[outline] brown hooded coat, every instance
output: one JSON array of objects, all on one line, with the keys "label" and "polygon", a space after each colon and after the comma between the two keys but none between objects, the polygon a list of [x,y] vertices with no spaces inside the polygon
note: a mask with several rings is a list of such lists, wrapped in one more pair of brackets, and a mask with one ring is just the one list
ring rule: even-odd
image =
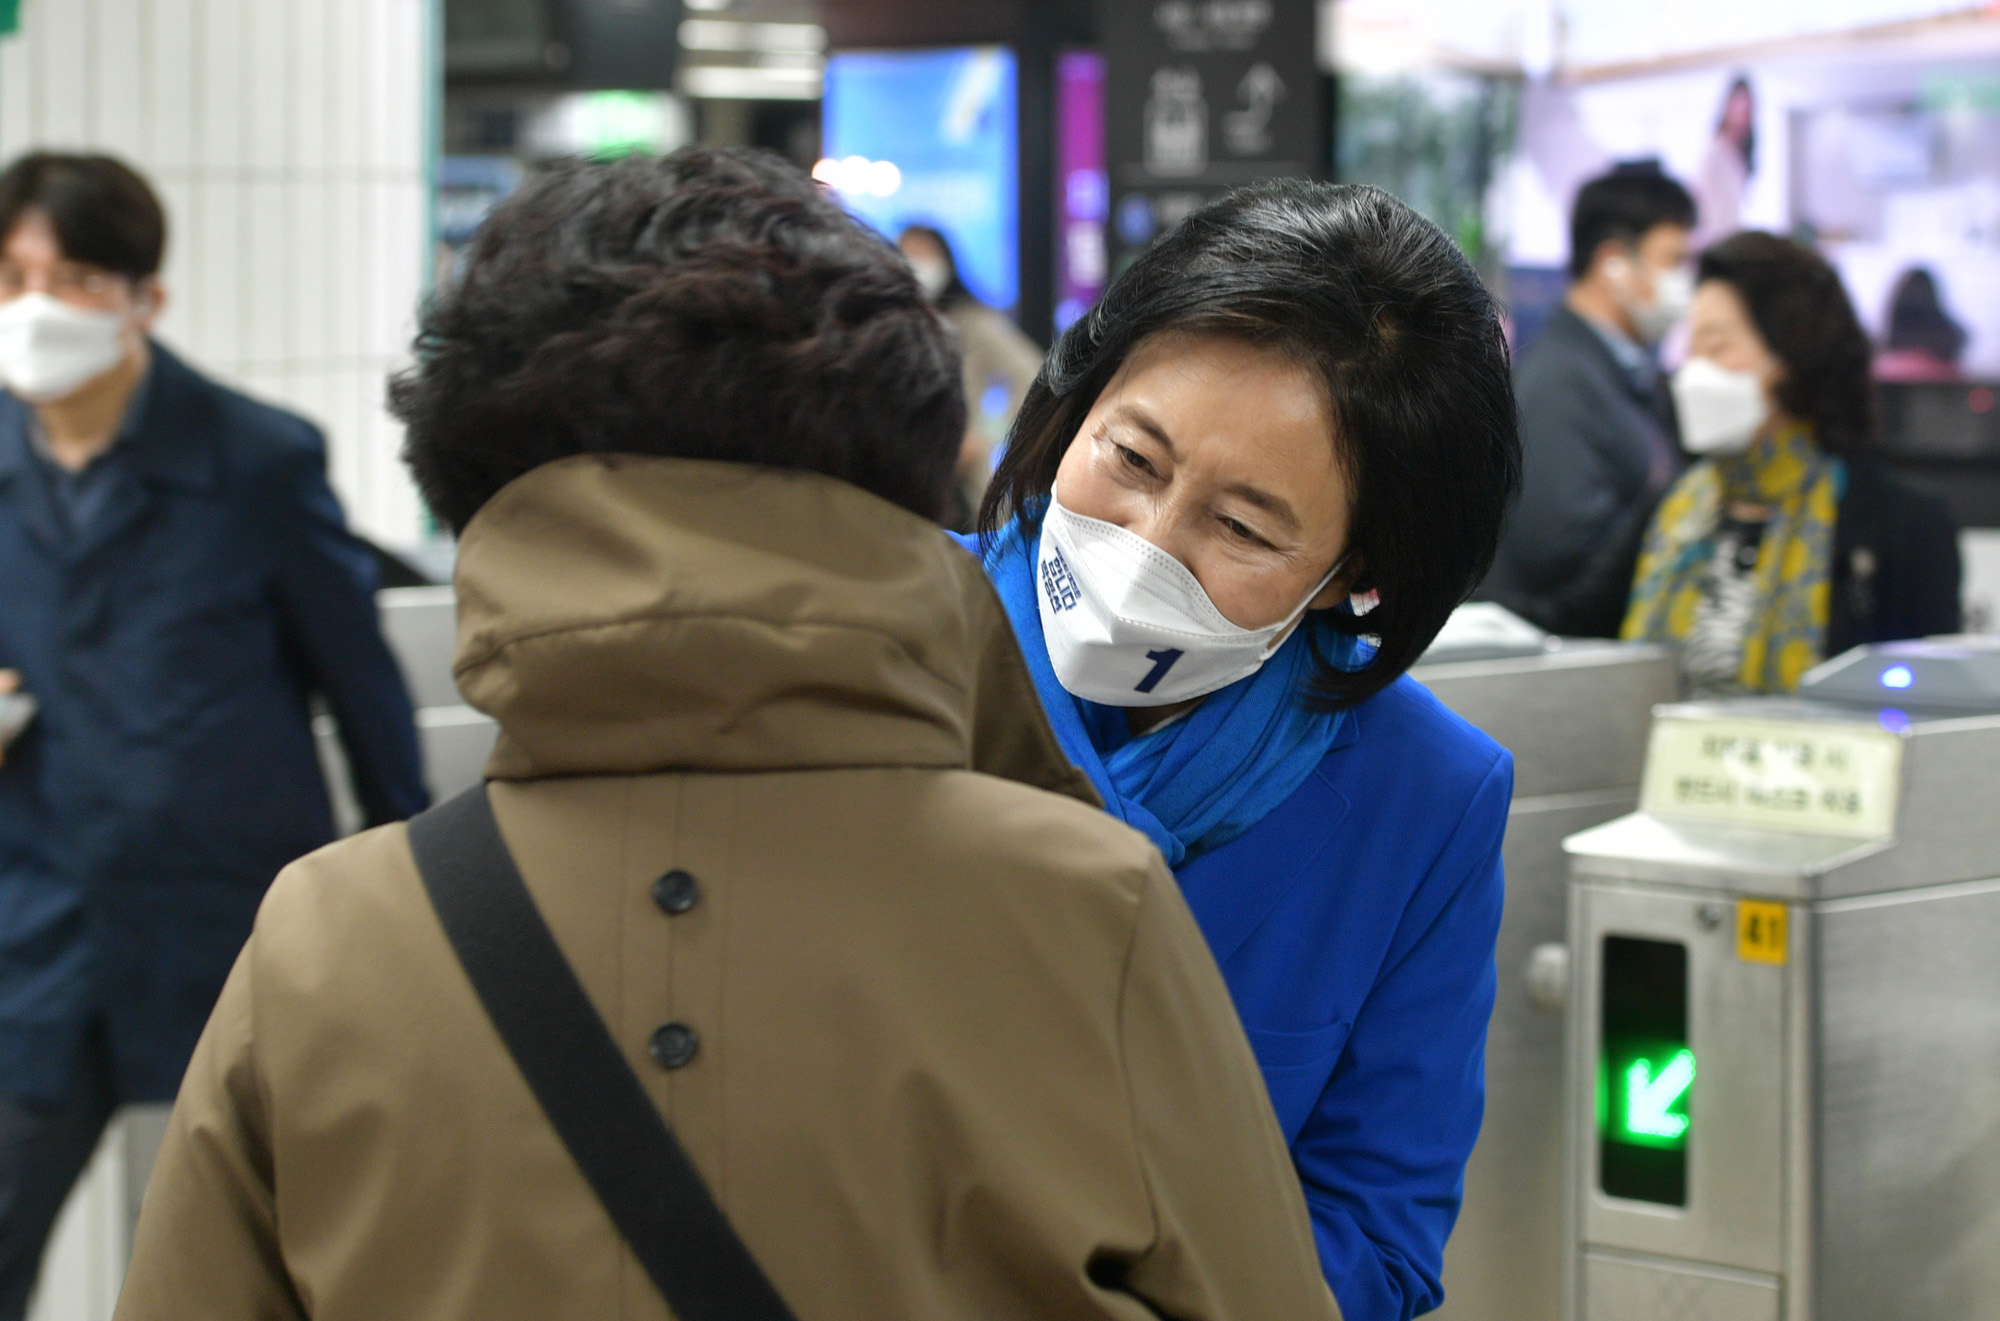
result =
[{"label": "brown hooded coat", "polygon": [[[1172,877],[1144,838],[1106,817],[1048,732],[1003,614],[977,564],[926,523],[852,487],[812,475],[685,461],[590,455],[541,467],[497,495],[466,530],[459,567],[459,685],[503,730],[490,767],[495,814],[533,895],[598,1010],[751,1250],[801,1319],[1335,1318],[1292,1166],[1228,995]],[[333,1321],[663,1318],[669,1314],[517,1074],[428,906],[401,825],[323,848],[278,877],[195,1054],[147,1198],[118,1321],[304,1317]],[[670,1073],[648,1058],[649,1035],[672,1019],[700,1033],[696,1060]],[[668,868],[687,869],[701,886],[694,909],[670,918],[649,895]]]}]

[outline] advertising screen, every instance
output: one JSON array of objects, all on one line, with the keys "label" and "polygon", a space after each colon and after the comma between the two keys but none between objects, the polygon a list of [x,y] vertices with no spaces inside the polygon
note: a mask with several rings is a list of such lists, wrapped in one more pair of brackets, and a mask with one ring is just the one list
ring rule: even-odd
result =
[{"label": "advertising screen", "polygon": [[995,307],[1011,309],[1018,296],[1018,244],[1016,68],[1013,52],[996,46],[908,51],[836,53],[827,60],[823,109],[825,156],[814,169],[815,177],[835,188],[851,212],[891,238],[912,223],[942,231],[952,246],[963,282],[977,298]]}]

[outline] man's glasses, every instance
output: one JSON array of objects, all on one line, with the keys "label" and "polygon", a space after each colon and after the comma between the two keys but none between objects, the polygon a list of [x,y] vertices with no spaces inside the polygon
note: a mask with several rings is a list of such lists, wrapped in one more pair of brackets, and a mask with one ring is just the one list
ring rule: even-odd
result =
[{"label": "man's glasses", "polygon": [[46,274],[31,273],[12,263],[0,262],[0,301],[8,301],[32,291],[44,292],[63,301],[91,303],[101,302],[125,283],[124,277],[93,267],[65,264]]}]

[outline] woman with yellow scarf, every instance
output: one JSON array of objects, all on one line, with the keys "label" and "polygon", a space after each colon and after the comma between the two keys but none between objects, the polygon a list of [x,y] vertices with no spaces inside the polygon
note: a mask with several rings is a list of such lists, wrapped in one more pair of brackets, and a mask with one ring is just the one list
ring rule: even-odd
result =
[{"label": "woman with yellow scarf", "polygon": [[1813,664],[1861,643],[1955,632],[1960,624],[1957,530],[1943,502],[1896,481],[1875,459],[1871,348],[1835,271],[1816,254],[1774,235],[1746,231],[1709,248],[1700,259],[1687,360],[1671,383],[1684,447],[1699,459],[1665,496],[1646,535],[1622,636],[1676,645],[1687,684],[1696,694],[1791,692]]}]

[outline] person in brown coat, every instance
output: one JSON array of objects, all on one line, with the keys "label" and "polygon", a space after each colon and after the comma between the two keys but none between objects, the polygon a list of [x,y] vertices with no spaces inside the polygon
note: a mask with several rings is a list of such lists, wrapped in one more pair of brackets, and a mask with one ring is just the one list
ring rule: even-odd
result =
[{"label": "person in brown coat", "polygon": [[[392,387],[424,494],[460,535],[458,679],[467,699],[501,724],[487,787],[504,840],[581,986],[738,1233],[798,1318],[1334,1319],[1296,1177],[1229,995],[1169,872],[1145,838],[1108,817],[1050,735],[1003,612],[978,564],[936,528],[964,424],[954,351],[902,262],[776,158],[691,148],[660,161],[557,167],[499,208],[476,241],[464,276],[426,311],[416,368]],[[147,1196],[118,1320],[661,1318],[670,1314],[520,1077],[439,925],[399,824],[319,850],[278,877],[196,1052]],[[648,1051],[662,1024],[681,1027],[674,1051]],[[693,906],[655,898],[672,873]]]}]

